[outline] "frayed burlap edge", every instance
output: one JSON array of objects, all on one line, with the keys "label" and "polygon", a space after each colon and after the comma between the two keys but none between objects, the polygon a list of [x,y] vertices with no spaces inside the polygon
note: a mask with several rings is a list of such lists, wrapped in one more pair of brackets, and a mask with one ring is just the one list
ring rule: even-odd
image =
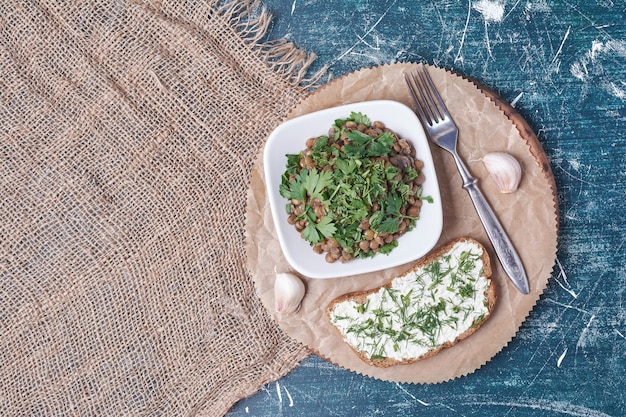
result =
[{"label": "frayed burlap edge", "polygon": [[324,65],[318,70],[311,74],[310,68],[317,58],[316,54],[302,49],[284,38],[274,39],[266,39],[273,16],[261,6],[262,0],[248,0],[246,1],[228,1],[217,9],[217,13],[223,17],[249,48],[262,60],[268,65],[271,70],[284,77],[292,84],[310,90],[320,86],[322,82],[330,80],[331,76],[328,72],[328,65]]}]

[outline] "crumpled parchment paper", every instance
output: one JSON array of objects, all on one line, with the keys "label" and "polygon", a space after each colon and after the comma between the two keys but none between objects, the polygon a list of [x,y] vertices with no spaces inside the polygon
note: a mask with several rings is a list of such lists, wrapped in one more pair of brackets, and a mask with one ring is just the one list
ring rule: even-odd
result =
[{"label": "crumpled parchment paper", "polygon": [[[313,352],[340,366],[358,373],[384,380],[414,383],[435,383],[445,381],[471,373],[485,364],[511,341],[545,289],[556,258],[558,219],[556,193],[553,176],[542,148],[533,132],[517,112],[494,93],[458,75],[436,67],[428,66],[428,70],[460,130],[458,150],[508,233],[524,264],[530,282],[531,294],[523,295],[512,285],[504,273],[466,191],[461,186],[461,180],[451,155],[431,143],[431,148],[441,191],[444,214],[444,229],[436,248],[457,237],[468,236],[480,241],[489,251],[498,295],[495,311],[482,328],[468,338],[430,358],[410,365],[399,365],[388,368],[376,368],[361,361],[347,345],[326,317],[325,308],[332,299],[345,293],[378,287],[409,268],[410,264],[375,273],[332,279],[310,279],[302,276],[308,290],[298,313],[280,317],[274,313],[273,285],[276,272],[294,272],[284,258],[273,225],[263,177],[262,157],[258,158],[251,178],[246,217],[247,256],[248,266],[255,280],[257,291],[267,309],[273,314],[278,324],[287,334],[306,345]],[[414,107],[402,75],[415,68],[416,64],[393,64],[364,69],[334,80],[313,93],[291,111],[288,118],[343,104],[378,99],[395,100]],[[484,154],[496,151],[509,152],[521,162],[523,174],[519,189],[513,194],[501,194],[480,160]]]}]

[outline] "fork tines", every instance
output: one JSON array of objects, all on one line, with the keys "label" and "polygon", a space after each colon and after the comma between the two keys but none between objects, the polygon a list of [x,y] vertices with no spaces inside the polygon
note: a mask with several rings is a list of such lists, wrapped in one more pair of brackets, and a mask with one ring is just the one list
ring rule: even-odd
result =
[{"label": "fork tines", "polygon": [[435,124],[449,117],[446,108],[427,71],[424,65],[420,65],[416,71],[404,76],[405,80],[417,106],[417,110],[421,120],[431,125]]}]

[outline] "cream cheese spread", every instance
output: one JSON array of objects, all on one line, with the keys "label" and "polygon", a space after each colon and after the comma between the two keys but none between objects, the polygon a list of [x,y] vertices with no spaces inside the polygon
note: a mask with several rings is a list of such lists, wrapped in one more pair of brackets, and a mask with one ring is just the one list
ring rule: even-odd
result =
[{"label": "cream cheese spread", "polygon": [[485,294],[491,282],[483,273],[482,248],[471,242],[459,241],[449,250],[427,264],[394,279],[389,287],[382,287],[379,291],[369,294],[362,304],[348,299],[336,304],[330,314],[331,321],[340,331],[347,343],[371,359],[391,358],[400,361],[419,357],[447,342],[452,342],[459,336],[483,320],[488,313],[488,301]]}]

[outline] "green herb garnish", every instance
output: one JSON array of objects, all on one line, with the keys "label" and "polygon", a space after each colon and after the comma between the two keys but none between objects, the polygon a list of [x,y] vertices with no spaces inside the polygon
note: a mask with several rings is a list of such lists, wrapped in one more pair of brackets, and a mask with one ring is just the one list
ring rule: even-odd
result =
[{"label": "green herb garnish", "polygon": [[390,253],[397,245],[397,238],[415,227],[422,201],[432,202],[432,198],[421,195],[422,191],[420,173],[415,164],[415,152],[408,141],[401,139],[378,122],[372,123],[366,115],[353,111],[347,119],[336,119],[328,134],[309,140],[307,148],[299,153],[287,155],[287,166],[281,178],[280,195],[290,202],[285,206],[291,220],[304,238],[320,253],[326,251],[333,255],[329,261],[371,257],[378,253]]},{"label": "green herb garnish", "polygon": [[331,321],[338,326],[342,326],[342,331],[356,337],[356,348],[366,353],[373,359],[384,359],[409,346],[418,347],[426,351],[451,341],[459,334],[482,323],[488,310],[483,302],[474,301],[479,291],[484,294],[484,284],[477,283],[483,269],[481,252],[473,249],[453,251],[401,278],[405,284],[382,287],[376,294],[369,295],[364,303],[356,304],[354,308],[357,314],[348,314],[344,316],[335,316]]}]

